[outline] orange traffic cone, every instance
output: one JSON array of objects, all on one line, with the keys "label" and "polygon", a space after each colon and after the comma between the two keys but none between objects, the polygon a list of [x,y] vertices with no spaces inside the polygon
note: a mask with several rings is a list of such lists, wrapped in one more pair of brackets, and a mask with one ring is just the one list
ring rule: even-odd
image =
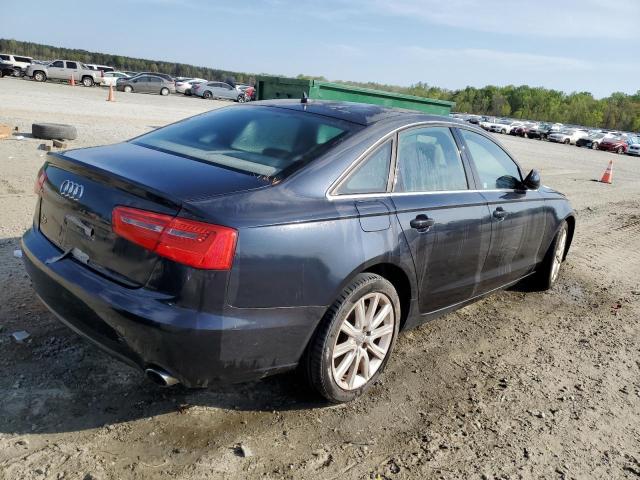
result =
[{"label": "orange traffic cone", "polygon": [[613,164],[613,160],[610,160],[606,169],[600,181],[600,182],[610,184],[612,184],[613,176],[613,170],[612,172]]},{"label": "orange traffic cone", "polygon": [[69,82],[70,86],[75,86],[75,81],[73,75],[70,76],[70,80]]},{"label": "orange traffic cone", "polygon": [[110,84],[108,94],[107,101],[111,102],[115,102],[113,86],[111,85]]}]

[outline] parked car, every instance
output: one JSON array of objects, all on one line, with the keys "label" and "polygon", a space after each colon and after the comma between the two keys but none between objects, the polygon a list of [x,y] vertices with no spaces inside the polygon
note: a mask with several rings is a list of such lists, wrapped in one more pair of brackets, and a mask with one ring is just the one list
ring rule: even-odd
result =
[{"label": "parked car", "polygon": [[22,238],[23,259],[38,297],[64,323],[116,357],[140,368],[153,380],[164,385],[180,383],[190,387],[255,379],[298,367],[319,393],[334,403],[352,400],[374,384],[390,358],[399,330],[409,329],[528,277],[538,289],[552,288],[573,238],[575,215],[565,196],[541,184],[535,169],[525,176],[512,155],[483,130],[445,117],[403,112],[374,105],[335,102],[276,100],[218,109],[163,127],[124,143],[51,153],[37,176],[38,203],[32,226]]},{"label": "parked car", "polygon": [[494,117],[483,117],[483,118],[479,123],[478,125],[483,129],[487,131],[491,130],[492,126],[497,124],[497,119]]},{"label": "parked car", "polygon": [[245,102],[244,92],[237,88],[223,82],[211,82],[207,83],[196,84],[191,87],[192,93],[205,99],[226,99],[236,101],[240,103]]},{"label": "parked car", "polygon": [[568,145],[570,144],[574,144],[581,138],[588,136],[588,134],[585,130],[575,129],[564,129],[558,132],[554,132],[547,135],[547,138],[550,142],[561,143]]},{"label": "parked car", "polygon": [[86,64],[87,67],[91,69],[101,71],[105,73],[112,72],[116,71],[113,67],[105,66],[106,65],[90,64]]},{"label": "parked car", "polygon": [[507,134],[511,133],[512,128],[522,125],[521,123],[512,122],[508,120],[499,120],[491,125],[490,124],[489,130],[495,133]]},{"label": "parked car", "polygon": [[11,76],[15,74],[15,68],[13,64],[7,62],[1,61],[0,62],[0,78],[4,77],[5,76]]},{"label": "parked car", "polygon": [[635,137],[632,142],[629,146],[627,152],[630,155],[636,156],[640,156],[640,137]]},{"label": "parked car", "polygon": [[598,149],[599,144],[605,136],[605,133],[593,133],[576,141],[576,146],[580,147],[584,147],[594,149]]},{"label": "parked car", "polygon": [[0,61],[11,64],[13,68],[13,76],[23,76],[28,66],[32,64],[33,60],[31,57],[14,55],[12,54],[5,54],[3,52],[0,56]]},{"label": "parked car", "polygon": [[102,86],[111,87],[116,87],[118,79],[126,79],[130,77],[123,72],[111,71],[113,72],[105,72],[103,77]]},{"label": "parked car", "polygon": [[117,80],[116,89],[127,93],[152,93],[159,94],[163,96],[166,96],[172,93],[176,94],[175,83],[164,78],[154,75],[139,75],[132,78],[121,78]]},{"label": "parked car", "polygon": [[87,68],[82,62],[66,60],[56,60],[46,65],[32,64],[27,68],[26,73],[27,76],[36,80],[36,81],[43,82],[49,79],[54,80],[70,80],[72,76],[76,82],[80,82],[87,87],[102,83],[102,72]]},{"label": "parked car", "polygon": [[632,141],[629,137],[621,136],[617,136],[613,137],[608,137],[603,138],[598,146],[598,149],[603,151],[614,152],[618,154],[622,154],[627,153],[629,146]]},{"label": "parked car", "polygon": [[529,134],[532,130],[537,128],[537,125],[532,123],[526,123],[511,129],[511,135],[518,136],[526,138],[530,138]]},{"label": "parked car", "polygon": [[198,78],[186,78],[188,79],[176,80],[176,93],[182,93],[187,95],[191,95],[191,88],[193,84],[198,83],[202,83],[207,82],[207,80]]}]

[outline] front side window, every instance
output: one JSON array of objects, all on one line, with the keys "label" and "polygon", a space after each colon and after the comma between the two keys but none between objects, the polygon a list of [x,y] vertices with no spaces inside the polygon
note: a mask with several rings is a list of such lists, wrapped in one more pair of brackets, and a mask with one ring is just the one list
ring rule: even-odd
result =
[{"label": "front side window", "polygon": [[363,128],[355,124],[318,115],[273,107],[255,106],[222,108],[154,131],[133,140],[135,144],[157,149],[245,172],[264,176],[281,178],[318,157],[338,142]]},{"label": "front side window", "polygon": [[357,168],[339,187],[336,192],[338,195],[352,194],[381,193],[386,191],[388,182],[392,148],[392,144],[390,140],[379,147],[362,162]]},{"label": "front side window", "polygon": [[454,139],[448,127],[430,127],[413,129],[400,133],[398,149],[398,164],[394,192],[431,192],[464,190],[469,189],[464,168]]},{"label": "front side window", "polygon": [[522,180],[518,167],[502,148],[492,141],[484,136],[467,130],[460,130],[477,170],[480,182],[480,189],[486,190],[501,189],[513,189],[518,188]]}]

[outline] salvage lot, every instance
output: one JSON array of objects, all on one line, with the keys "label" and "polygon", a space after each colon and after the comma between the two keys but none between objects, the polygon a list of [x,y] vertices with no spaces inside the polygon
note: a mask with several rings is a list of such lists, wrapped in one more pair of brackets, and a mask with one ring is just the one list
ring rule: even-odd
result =
[{"label": "salvage lot", "polygon": [[[3,203],[0,242],[0,380],[0,479],[237,478],[474,478],[632,478],[640,477],[640,329],[640,159],[533,140],[499,136],[526,168],[539,167],[544,183],[567,193],[577,212],[577,231],[569,259],[554,290],[545,293],[531,292],[524,286],[503,292],[402,335],[385,374],[368,395],[348,405],[327,406],[308,394],[293,374],[254,383],[200,391],[162,390],[146,381],[142,374],[102,353],[60,324],[36,299],[20,259],[14,257],[21,233],[30,226],[34,203],[33,184],[45,154],[36,147],[43,142],[33,138],[0,140],[0,197]],[[115,103],[105,102],[105,90],[9,79],[0,81],[0,122],[18,126],[21,133],[30,131],[31,122],[55,121],[77,125],[79,138],[69,144],[70,148],[118,142],[179,119],[230,103],[204,101],[186,97],[117,94]],[[609,160],[614,158],[614,185],[596,183]],[[24,329],[32,336],[18,344],[9,335]]]}]

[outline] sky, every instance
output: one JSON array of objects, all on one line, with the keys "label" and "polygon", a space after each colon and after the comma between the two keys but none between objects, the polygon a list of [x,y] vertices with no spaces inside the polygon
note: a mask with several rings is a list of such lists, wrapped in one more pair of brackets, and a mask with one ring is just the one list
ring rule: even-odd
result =
[{"label": "sky", "polygon": [[300,74],[323,76],[331,80],[372,81],[405,86],[420,82],[453,90],[470,86],[524,84],[571,91],[588,91],[600,98],[616,91],[634,93],[640,90],[640,27],[640,0],[537,0],[526,2],[506,0],[243,0],[239,2],[196,0],[111,0],[107,2],[33,0],[15,1],[3,0],[1,37],[121,55],[186,63],[228,70],[294,76]]}]

